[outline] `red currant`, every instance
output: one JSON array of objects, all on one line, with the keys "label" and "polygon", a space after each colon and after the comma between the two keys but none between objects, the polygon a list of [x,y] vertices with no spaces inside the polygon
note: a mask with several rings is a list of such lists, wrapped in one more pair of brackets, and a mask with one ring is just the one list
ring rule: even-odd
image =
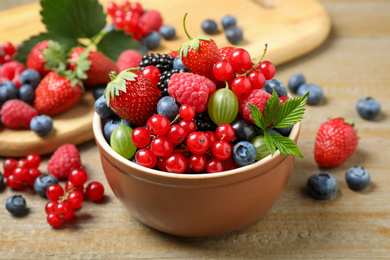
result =
[{"label": "red currant", "polygon": [[21,168],[27,167],[27,160],[24,158],[22,158],[17,161],[17,166]]},{"label": "red currant", "polygon": [[14,180],[17,182],[22,182],[26,180],[29,176],[29,172],[27,168],[22,168],[18,167],[14,169],[13,174]]},{"label": "red currant", "polygon": [[198,131],[192,133],[187,136],[186,143],[188,150],[195,154],[202,154],[206,152],[208,150],[209,146],[209,139],[205,134],[205,133]]},{"label": "red currant", "polygon": [[183,120],[179,122],[179,125],[183,127],[186,133],[186,135],[188,135],[193,132],[196,131],[196,126],[197,128],[195,121],[191,120]]},{"label": "red currant", "polygon": [[30,168],[29,170],[28,168],[29,174],[29,175],[27,179],[25,180],[27,185],[32,186],[33,186],[36,179],[38,177],[43,174],[37,169],[35,168]]},{"label": "red currant", "polygon": [[55,208],[55,214],[61,218],[62,219],[69,217],[70,214],[71,216],[73,210],[70,206],[68,202],[64,201],[58,203]]},{"label": "red currant", "polygon": [[23,186],[23,182],[16,181],[13,175],[9,175],[11,176],[8,176],[6,184],[7,184],[7,186],[13,189],[21,189]]},{"label": "red currant", "polygon": [[222,140],[227,142],[231,142],[235,137],[235,131],[233,127],[229,124],[226,123],[219,125],[216,130],[216,135],[219,140]]},{"label": "red currant", "polygon": [[17,163],[15,159],[9,158],[3,162],[4,176],[6,178],[8,178],[8,176],[12,175],[13,171],[17,166]]},{"label": "red currant", "polygon": [[76,186],[80,186],[87,182],[88,178],[88,174],[85,170],[81,169],[75,169],[69,174],[68,179],[68,180]]},{"label": "red currant", "polygon": [[13,44],[9,42],[5,42],[2,47],[3,47],[3,49],[4,53],[10,56],[11,56],[16,53],[16,50]]},{"label": "red currant", "polygon": [[158,157],[166,157],[172,153],[173,149],[173,145],[171,141],[165,136],[156,136],[158,137],[154,137],[150,143],[150,150]]},{"label": "red currant", "polygon": [[152,168],[156,165],[157,161],[157,158],[155,154],[148,148],[142,148],[138,150],[135,156],[136,163],[140,165],[148,168]]},{"label": "red currant", "polygon": [[179,112],[180,116],[185,120],[192,120],[195,116],[195,109],[189,105],[185,104],[184,104],[180,106]]},{"label": "red currant", "polygon": [[126,11],[130,10],[130,5],[131,5],[129,1],[123,1],[120,7],[122,10],[126,12]]},{"label": "red currant", "polygon": [[46,190],[46,197],[50,200],[55,201],[59,200],[60,197],[64,195],[64,191],[62,187],[58,184],[51,184]]},{"label": "red currant", "polygon": [[286,102],[289,98],[284,96],[280,96],[282,97],[279,97],[280,105],[281,105]]},{"label": "red currant", "polygon": [[77,186],[76,186],[71,182],[68,180],[65,185],[65,191],[68,192],[71,190],[74,191],[78,191],[82,193],[84,193],[84,187],[83,185]]},{"label": "red currant", "polygon": [[186,137],[186,133],[183,127],[177,124],[173,125],[172,125],[168,131],[167,136],[170,141],[174,144],[178,144],[182,142]]},{"label": "red currant", "polygon": [[130,7],[131,11],[136,13],[140,15],[142,15],[143,11],[143,8],[141,4],[137,2],[131,2],[131,6]]},{"label": "red currant", "polygon": [[94,181],[94,182],[89,183],[86,189],[86,196],[89,200],[94,201],[98,201],[102,199],[104,195],[104,189],[103,185],[99,182]]},{"label": "red currant", "polygon": [[194,154],[190,156],[189,162],[190,168],[196,172],[200,172],[204,170],[206,166],[207,161],[205,156],[202,154]]},{"label": "red currant", "polygon": [[116,3],[114,2],[109,2],[107,5],[107,12],[110,16],[114,16],[116,11],[118,10],[118,7]]},{"label": "red currant", "polygon": [[223,170],[223,163],[219,160],[215,158],[213,158],[209,160],[206,165],[206,171],[209,173],[213,173],[222,172]]},{"label": "red currant", "polygon": [[61,225],[62,221],[62,219],[53,212],[51,213],[49,213],[47,217],[47,221],[51,226],[56,227]]},{"label": "red currant", "polygon": [[234,70],[239,74],[241,74],[251,69],[253,65],[251,59],[249,52],[242,48],[238,48],[232,52],[230,56],[229,61],[231,64]]},{"label": "red currant", "polygon": [[[157,86],[157,85],[159,82],[159,81],[161,74],[160,70],[157,67],[153,66],[147,66],[142,70],[142,74],[144,74],[152,83],[155,88],[158,89]],[[158,92],[157,94],[159,94]]]},{"label": "red currant", "polygon": [[37,154],[32,153],[32,154],[27,155],[26,158],[26,166],[29,168],[38,168],[41,162],[41,157]]},{"label": "red currant", "polygon": [[116,16],[114,19],[114,23],[117,28],[119,29],[123,29],[125,25],[125,23],[124,18],[120,16]]},{"label": "red currant", "polygon": [[55,209],[58,203],[57,201],[52,201],[54,200],[50,201],[46,204],[45,208],[45,212],[48,214],[56,212],[55,211]]},{"label": "red currant", "polygon": [[209,149],[207,150],[211,150],[213,145],[214,145],[214,143],[218,140],[215,132],[211,131],[208,131],[204,132],[207,137],[208,137],[209,141]]},{"label": "red currant", "polygon": [[139,148],[142,148],[147,146],[150,142],[151,138],[150,133],[146,128],[142,127],[138,127],[134,129],[132,133],[132,141],[135,146]]},{"label": "red currant", "polygon": [[231,90],[238,96],[246,94],[250,92],[252,87],[249,78],[248,78],[244,76],[240,76],[235,78],[234,78],[231,84]]},{"label": "red currant", "polygon": [[260,69],[266,80],[269,80],[273,78],[275,74],[276,70],[274,65],[271,62],[267,61],[262,61],[256,68],[256,69]]},{"label": "red currant", "polygon": [[83,193],[82,193],[78,191],[74,191],[68,194],[67,201],[69,204],[71,208],[76,209],[80,208],[82,206],[83,200]]},{"label": "red currant", "polygon": [[231,146],[228,142],[224,141],[218,141],[213,145],[212,152],[214,156],[214,157],[220,160],[224,160],[228,159],[231,155],[232,150]]},{"label": "red currant", "polygon": [[146,126],[150,133],[154,135],[163,135],[167,133],[169,129],[170,125],[170,123],[169,121],[165,116],[157,114],[158,115],[154,115],[147,120]]},{"label": "red currant", "polygon": [[171,173],[183,173],[186,171],[187,167],[187,161],[185,157],[182,154],[178,153],[172,153],[171,155],[165,158],[165,162],[166,170]]},{"label": "red currant", "polygon": [[72,219],[74,217],[75,213],[74,209],[72,209],[68,212],[70,213],[64,217],[63,218],[64,221],[68,221]]},{"label": "red currant", "polygon": [[251,84],[252,89],[259,89],[263,88],[266,82],[266,80],[264,76],[260,71],[254,70],[250,72],[249,72],[247,76]]},{"label": "red currant", "polygon": [[214,65],[213,70],[213,74],[216,79],[220,81],[226,81],[233,77],[234,73],[234,70],[232,66],[229,61],[225,60],[218,60]]},{"label": "red currant", "polygon": [[165,158],[161,157],[160,156],[157,160],[157,165],[160,171],[167,171],[166,169],[165,162]]}]

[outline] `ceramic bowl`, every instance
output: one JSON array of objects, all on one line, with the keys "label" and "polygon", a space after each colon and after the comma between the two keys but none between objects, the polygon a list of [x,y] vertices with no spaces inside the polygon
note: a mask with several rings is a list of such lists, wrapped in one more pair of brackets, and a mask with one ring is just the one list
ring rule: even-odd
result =
[{"label": "ceramic bowl", "polygon": [[[293,168],[295,157],[282,155],[277,151],[273,157],[269,156],[253,164],[226,172],[207,174],[174,174],[146,168],[138,165],[118,155],[109,145],[104,138],[102,131],[102,123],[100,117],[95,113],[93,121],[93,129],[96,141],[100,154],[102,166],[108,182],[115,195],[134,217],[148,226],[159,231],[175,235],[192,237],[209,236],[231,232],[242,228],[256,221],[270,209],[282,193],[288,181]],[[292,128],[290,138],[297,142],[301,126],[300,122]]]}]

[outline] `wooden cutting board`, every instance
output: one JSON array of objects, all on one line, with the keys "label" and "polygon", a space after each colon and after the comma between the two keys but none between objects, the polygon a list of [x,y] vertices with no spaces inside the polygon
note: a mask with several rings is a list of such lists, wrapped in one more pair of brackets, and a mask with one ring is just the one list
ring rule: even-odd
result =
[{"label": "wooden cutting board", "polygon": [[[171,24],[176,28],[177,38],[172,41],[162,40],[160,47],[152,52],[164,53],[179,49],[182,43],[187,40],[182,25],[183,14],[188,13],[186,24],[188,31],[193,37],[202,33],[201,26],[202,21],[206,19],[215,19],[219,25],[220,33],[212,36],[219,47],[231,45],[224,35],[220,21],[223,16],[229,14],[235,16],[237,20],[237,25],[243,29],[244,41],[235,47],[247,48],[253,58],[260,58],[266,42],[269,48],[264,59],[269,60],[278,65],[307,53],[319,46],[326,38],[330,30],[331,25],[329,16],[324,7],[314,0],[244,0],[236,1],[216,0],[212,1],[206,0],[189,1],[177,0],[162,1],[156,0],[142,0],[141,3],[145,9],[155,9],[161,12],[164,19],[164,24]],[[18,131],[2,128],[0,130],[0,156],[9,157],[21,157],[33,152],[41,154],[47,154],[53,152],[56,148],[65,143],[79,144],[93,139],[92,124],[94,109],[94,101],[91,93],[87,93],[79,104],[68,112],[54,117],[54,132],[42,139],[30,130],[22,130]],[[36,3],[5,11],[0,13],[0,36],[1,42],[8,41],[17,44],[31,36],[46,31],[39,14],[40,5]],[[105,6],[109,0],[99,1]]]}]

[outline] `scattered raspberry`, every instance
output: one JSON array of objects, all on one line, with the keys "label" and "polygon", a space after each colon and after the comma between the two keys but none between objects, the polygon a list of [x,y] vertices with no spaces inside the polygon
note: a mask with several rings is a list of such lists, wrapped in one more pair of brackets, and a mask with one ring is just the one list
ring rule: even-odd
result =
[{"label": "scattered raspberry", "polygon": [[117,61],[117,63],[116,63],[119,69],[119,71],[122,71],[129,68],[137,68],[142,59],[142,54],[134,50],[126,50],[122,52]]},{"label": "scattered raspberry", "polygon": [[6,63],[1,67],[0,74],[0,78],[7,79],[11,81],[19,88],[21,85],[19,81],[20,74],[25,70],[25,66],[21,63],[16,61],[11,61]]},{"label": "scattered raspberry", "polygon": [[32,118],[38,115],[37,110],[28,104],[23,101],[16,99],[12,99],[7,101],[6,101],[2,107],[0,112],[1,116],[1,122],[7,127],[17,129],[29,129]]},{"label": "scattered raspberry", "polygon": [[229,61],[231,53],[236,49],[235,47],[231,46],[226,46],[228,47],[223,47],[219,49],[219,52],[221,56],[222,60],[226,60]]},{"label": "scattered raspberry", "polygon": [[75,145],[69,144],[64,144],[57,149],[53,154],[48,163],[48,173],[53,175],[59,179],[66,179],[71,172],[75,169],[81,168],[82,166],[79,153]]},{"label": "scattered raspberry", "polygon": [[155,10],[150,10],[148,11],[143,13],[139,20],[139,25],[140,27],[145,26],[150,30],[152,31],[156,31],[158,32],[163,23],[163,19],[160,13],[161,12],[159,12]]},{"label": "scattered raspberry", "polygon": [[249,107],[247,104],[249,103],[258,107],[263,114],[264,116],[264,111],[265,105],[271,96],[270,94],[262,90],[258,89],[254,89],[249,93],[248,94],[246,99],[241,103],[240,102],[240,107],[242,110],[242,114],[245,119],[250,121],[250,122],[254,123],[254,122],[250,113]]},{"label": "scattered raspberry", "polygon": [[176,99],[178,103],[190,105],[194,107],[197,113],[201,113],[207,109],[208,101],[210,97],[216,90],[216,85],[210,80],[205,77],[195,74],[194,73],[182,73],[177,73],[172,75],[168,84],[168,91],[170,95]]}]

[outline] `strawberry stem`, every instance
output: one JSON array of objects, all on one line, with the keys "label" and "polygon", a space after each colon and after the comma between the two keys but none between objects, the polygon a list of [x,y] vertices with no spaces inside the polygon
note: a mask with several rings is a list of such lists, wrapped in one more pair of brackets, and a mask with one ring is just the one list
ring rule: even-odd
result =
[{"label": "strawberry stem", "polygon": [[186,28],[185,21],[188,13],[185,13],[183,20],[183,24],[184,30],[186,34],[190,41],[191,39],[192,41],[192,38],[189,34]]}]

